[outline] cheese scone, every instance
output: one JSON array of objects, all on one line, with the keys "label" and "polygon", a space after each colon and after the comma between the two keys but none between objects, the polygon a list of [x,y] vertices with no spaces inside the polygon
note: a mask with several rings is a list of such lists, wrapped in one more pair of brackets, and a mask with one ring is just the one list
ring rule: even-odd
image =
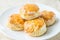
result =
[{"label": "cheese scone", "polygon": [[24,31],[31,36],[36,36],[34,37],[39,36],[40,36],[44,34],[47,30],[46,25],[43,19],[41,18],[37,18],[39,19],[30,20],[25,22],[24,25]]},{"label": "cheese scone", "polygon": [[8,27],[12,29],[13,30],[18,30],[16,31],[23,30],[24,29],[24,25],[23,27],[24,24],[24,20],[21,18],[19,14],[12,14],[9,19],[8,22]]},{"label": "cheese scone", "polygon": [[24,5],[20,10],[20,13],[19,13],[23,19],[24,19],[28,20],[33,19],[39,16],[40,16],[39,9],[39,7],[37,5],[33,4],[28,4]]},{"label": "cheese scone", "polygon": [[44,10],[41,14],[42,14],[41,17],[43,17],[47,26],[49,26],[55,23],[56,19],[55,15],[52,11],[48,11]]}]

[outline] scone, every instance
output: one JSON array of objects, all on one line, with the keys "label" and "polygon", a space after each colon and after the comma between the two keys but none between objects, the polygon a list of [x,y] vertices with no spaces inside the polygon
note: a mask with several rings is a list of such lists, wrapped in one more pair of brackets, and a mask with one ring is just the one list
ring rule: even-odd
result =
[{"label": "scone", "polygon": [[37,18],[39,19],[30,20],[25,22],[24,25],[24,31],[31,36],[36,36],[34,37],[39,36],[40,36],[44,34],[47,30],[46,25],[43,19],[41,18]]},{"label": "scone", "polygon": [[56,18],[54,13],[52,11],[48,11],[44,10],[41,14],[42,14],[41,17],[43,17],[47,26],[49,26],[55,23]]},{"label": "scone", "polygon": [[17,30],[17,31],[25,29],[24,28],[23,24],[24,26],[24,21],[20,16],[19,14],[12,14],[9,19],[8,22],[8,27],[13,30]]},{"label": "scone", "polygon": [[20,13],[19,13],[23,19],[24,19],[28,20],[33,19],[39,16],[40,16],[39,9],[39,7],[37,5],[33,4],[28,4],[24,5],[20,10]]}]

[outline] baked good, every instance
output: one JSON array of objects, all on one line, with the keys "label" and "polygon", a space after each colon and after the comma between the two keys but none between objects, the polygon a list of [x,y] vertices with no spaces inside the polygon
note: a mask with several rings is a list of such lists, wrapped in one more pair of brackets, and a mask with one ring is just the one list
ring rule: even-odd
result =
[{"label": "baked good", "polygon": [[41,18],[37,18],[37,19],[30,20],[25,22],[24,25],[24,31],[31,36],[39,36],[44,34],[47,30],[46,25],[44,21],[45,20]]},{"label": "baked good", "polygon": [[19,14],[20,14],[23,19],[30,20],[40,16],[39,9],[39,7],[37,5],[33,4],[25,4],[20,10]]},{"label": "baked good", "polygon": [[12,14],[9,18],[8,23],[8,27],[13,30],[18,30],[16,31],[21,30],[25,29],[24,28],[23,24],[24,26],[24,21],[20,16],[19,14]]},{"label": "baked good", "polygon": [[42,14],[41,17],[44,18],[46,25],[49,26],[55,23],[56,19],[54,12],[45,10],[44,11],[40,13]]}]

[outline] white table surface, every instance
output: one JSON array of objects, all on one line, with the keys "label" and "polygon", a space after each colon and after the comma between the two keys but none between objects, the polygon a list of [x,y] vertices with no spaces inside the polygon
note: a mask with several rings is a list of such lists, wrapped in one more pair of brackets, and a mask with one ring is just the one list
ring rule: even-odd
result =
[{"label": "white table surface", "polygon": [[[2,13],[9,8],[15,6],[19,5],[24,2],[36,2],[50,6],[57,9],[59,12],[60,10],[60,4],[59,0],[0,0],[0,15]],[[2,33],[0,31],[0,40],[15,40],[10,38],[9,38]],[[58,34],[52,38],[48,39],[49,40],[60,40],[60,33]]]}]

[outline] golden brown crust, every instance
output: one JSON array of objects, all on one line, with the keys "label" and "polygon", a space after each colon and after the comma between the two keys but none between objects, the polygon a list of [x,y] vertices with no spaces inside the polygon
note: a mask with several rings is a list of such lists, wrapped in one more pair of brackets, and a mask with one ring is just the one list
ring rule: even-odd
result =
[{"label": "golden brown crust", "polygon": [[[27,21],[26,22],[27,25],[26,26],[28,27],[24,30],[26,30],[26,32],[30,33],[34,31],[35,30],[39,30],[44,24],[44,20],[41,18],[37,18],[39,19],[35,19]],[[30,24],[30,26],[27,26],[28,25]]]},{"label": "golden brown crust", "polygon": [[45,9],[42,13],[42,17],[46,20],[48,20],[52,18],[55,14],[51,11],[47,11]]},{"label": "golden brown crust", "polygon": [[24,4],[24,8],[26,11],[33,12],[37,12],[39,9],[37,5],[33,4],[26,4],[25,6]]},{"label": "golden brown crust", "polygon": [[19,14],[12,14],[10,17],[10,21],[8,21],[12,24],[24,24],[24,20],[21,18]]},{"label": "golden brown crust", "polygon": [[35,18],[39,16],[40,16],[39,13],[39,9],[37,5],[33,4],[25,4],[24,6],[20,8],[20,13],[19,13],[23,19],[30,20]]}]

